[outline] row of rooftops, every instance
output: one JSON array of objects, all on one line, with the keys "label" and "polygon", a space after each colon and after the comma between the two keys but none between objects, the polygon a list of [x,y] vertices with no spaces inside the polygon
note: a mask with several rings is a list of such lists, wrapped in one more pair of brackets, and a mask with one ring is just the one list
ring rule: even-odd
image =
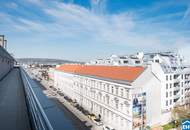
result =
[{"label": "row of rooftops", "polygon": [[[130,55],[122,56],[113,55],[109,58],[104,60],[105,59],[100,59],[89,62],[84,65],[76,64],[68,64],[62,65],[55,69],[68,73],[73,73],[79,75],[83,75],[93,77],[108,79],[114,80],[131,83],[132,82],[140,76],[140,75],[151,63],[155,63],[159,64],[162,69],[165,73],[171,73],[178,72],[176,73],[184,72],[184,70],[190,70],[190,66],[185,65],[184,62],[184,58],[180,55],[178,53],[172,52],[168,52],[148,53],[145,54],[141,52],[134,55]],[[129,62],[124,62],[127,61]]]},{"label": "row of rooftops", "polygon": [[185,61],[184,57],[182,56],[178,53],[170,51],[166,52],[165,52],[147,53],[139,52],[139,53],[132,55],[124,55],[120,56],[116,55],[112,55],[112,56],[106,59],[101,59],[93,60],[85,64],[90,65],[103,65],[120,66],[145,66],[149,65],[153,63],[159,63],[161,66],[164,72],[169,73],[182,70],[183,68],[187,68],[190,64],[189,63]]},{"label": "row of rooftops", "polygon": [[167,51],[169,52],[164,52],[148,53],[138,52],[137,54],[129,55],[121,55],[123,56],[116,55],[112,55],[111,57],[104,59],[99,59],[93,60],[87,63],[87,64],[92,65],[115,65],[122,66],[120,65],[136,66],[140,66],[149,64],[151,62],[157,62],[156,59],[157,58],[159,57],[163,59],[164,57],[167,63],[171,62],[171,65],[175,63],[179,65],[183,64],[184,58],[179,54],[175,52]]}]

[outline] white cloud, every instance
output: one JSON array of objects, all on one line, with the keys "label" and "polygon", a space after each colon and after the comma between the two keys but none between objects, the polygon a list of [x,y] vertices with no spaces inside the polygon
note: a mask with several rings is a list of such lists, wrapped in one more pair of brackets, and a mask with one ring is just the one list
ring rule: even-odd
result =
[{"label": "white cloud", "polygon": [[[137,50],[148,51],[175,49],[185,50],[181,52],[190,56],[188,53],[187,48],[190,48],[189,41],[190,43],[190,38],[183,36],[183,34],[160,24],[159,25],[160,17],[156,18],[147,20],[147,21],[141,18],[135,18],[139,15],[134,12],[126,12],[115,14],[105,14],[101,12],[97,12],[96,10],[105,10],[106,5],[106,0],[91,0],[92,10],[77,5],[71,4],[66,4],[58,2],[52,2],[52,6],[46,5],[48,6],[43,5],[42,10],[53,20],[50,22],[46,22],[40,21],[30,20],[23,18],[19,18],[17,22],[12,25],[15,28],[20,31],[26,32],[38,32],[42,37],[47,38],[59,38],[66,42],[75,42],[81,44],[87,43],[92,44],[112,44],[120,46],[124,46],[134,48]],[[26,0],[38,5],[42,4],[42,0]],[[181,11],[180,14],[173,14],[165,16],[165,17],[169,18],[177,15],[181,15]],[[154,23],[154,20],[157,21],[157,24]],[[127,48],[125,52],[128,52]],[[68,40],[65,39],[70,39],[70,41]]]},{"label": "white cloud", "polygon": [[102,14],[103,13],[106,11],[106,6],[107,0],[90,0],[91,6],[91,11],[94,13]]},{"label": "white cloud", "polygon": [[[166,44],[165,43],[169,41],[165,41],[161,39],[163,35],[170,37],[174,37],[171,41],[175,42],[175,39],[180,38],[181,36],[167,29],[162,28],[161,31],[164,32],[160,33],[160,26],[151,26],[151,23],[147,22],[148,23],[139,23],[139,21],[135,21],[132,14],[130,13],[123,13],[111,15],[100,15],[91,11],[87,9],[76,5],[70,4],[59,3],[56,7],[57,8],[52,8],[44,9],[46,13],[55,19],[55,23],[53,25],[57,25],[62,28],[57,28],[60,30],[66,30],[71,34],[70,36],[76,37],[80,37],[80,34],[86,34],[91,36],[86,39],[91,38],[92,42],[96,41],[98,43],[124,44],[125,44],[129,46],[140,48],[146,48],[151,46],[155,46],[160,48],[161,49],[165,48]],[[150,32],[148,35],[146,28],[143,27],[148,27],[153,29],[148,32]],[[159,32],[155,31],[159,30]],[[162,34],[162,36],[161,36],[159,35]],[[84,41],[85,43],[85,38]]]}]

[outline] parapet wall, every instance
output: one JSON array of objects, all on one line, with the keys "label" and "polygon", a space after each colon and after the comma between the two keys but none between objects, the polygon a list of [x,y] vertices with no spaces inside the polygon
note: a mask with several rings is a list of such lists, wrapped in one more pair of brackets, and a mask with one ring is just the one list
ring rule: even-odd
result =
[{"label": "parapet wall", "polygon": [[4,48],[0,47],[0,81],[13,67],[14,63],[14,59],[13,58]]}]

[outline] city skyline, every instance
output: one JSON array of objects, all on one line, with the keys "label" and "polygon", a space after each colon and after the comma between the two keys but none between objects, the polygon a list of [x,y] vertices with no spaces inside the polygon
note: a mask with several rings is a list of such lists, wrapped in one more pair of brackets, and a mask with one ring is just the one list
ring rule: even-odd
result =
[{"label": "city skyline", "polygon": [[190,3],[188,0],[176,1],[169,0],[166,4],[163,0],[155,1],[150,1],[146,0],[140,1],[121,1],[112,0],[114,1],[106,0],[88,0],[84,1],[78,0],[53,1],[35,0],[22,0],[16,1],[8,0],[4,0],[0,2],[1,5],[0,10],[0,27],[1,33],[5,35],[8,41],[8,50],[16,56],[14,57],[38,57],[51,58],[66,59],[87,61],[88,60],[101,57],[107,57],[112,54],[129,54],[141,51],[147,52],[152,51],[157,51],[178,50],[189,59],[190,55],[188,51],[190,48],[190,33],[188,24],[190,23]]}]

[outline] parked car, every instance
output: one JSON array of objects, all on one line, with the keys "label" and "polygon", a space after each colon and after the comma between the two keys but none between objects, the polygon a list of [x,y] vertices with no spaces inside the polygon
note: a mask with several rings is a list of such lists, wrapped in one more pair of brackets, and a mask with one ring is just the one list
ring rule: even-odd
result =
[{"label": "parked car", "polygon": [[92,120],[96,119],[96,116],[94,114],[90,114],[89,113],[88,118]]},{"label": "parked car", "polygon": [[96,125],[100,126],[104,124],[103,123],[100,119],[94,119],[93,121]]},{"label": "parked car", "polygon": [[83,107],[82,107],[78,104],[75,105],[75,106],[79,111],[83,111],[84,110]]},{"label": "parked car", "polygon": [[76,101],[72,101],[71,104],[72,106],[76,106],[77,102]]},{"label": "parked car", "polygon": [[83,110],[82,113],[85,115],[89,115],[90,114],[87,110]]},{"label": "parked car", "polygon": [[85,110],[84,109],[81,105],[79,108],[79,112],[80,110],[81,112]]},{"label": "parked car", "polygon": [[107,126],[103,125],[103,130],[115,130],[115,129],[109,126]]},{"label": "parked car", "polygon": [[64,96],[64,95],[61,91],[57,91],[57,92],[60,96]]},{"label": "parked car", "polygon": [[57,89],[53,87],[53,91],[57,91]]}]

